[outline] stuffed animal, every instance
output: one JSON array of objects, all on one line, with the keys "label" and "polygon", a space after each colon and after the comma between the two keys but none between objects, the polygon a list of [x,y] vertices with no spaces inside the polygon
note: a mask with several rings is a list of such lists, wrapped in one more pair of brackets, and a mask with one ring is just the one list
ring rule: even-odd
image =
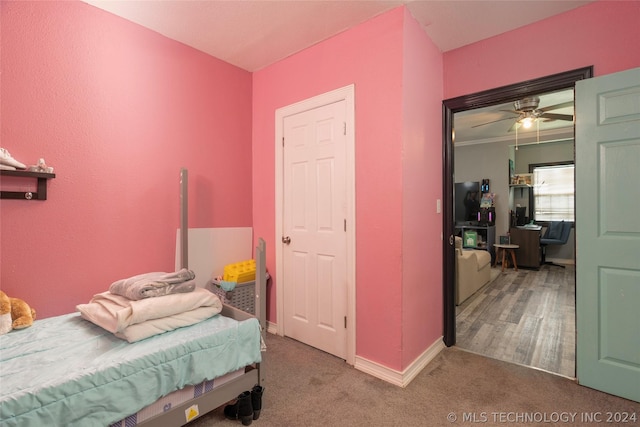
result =
[{"label": "stuffed animal", "polygon": [[26,302],[20,299],[8,297],[4,292],[0,290],[0,335],[8,333],[13,329],[22,329],[31,326],[36,317],[36,313],[34,309],[29,306]]}]

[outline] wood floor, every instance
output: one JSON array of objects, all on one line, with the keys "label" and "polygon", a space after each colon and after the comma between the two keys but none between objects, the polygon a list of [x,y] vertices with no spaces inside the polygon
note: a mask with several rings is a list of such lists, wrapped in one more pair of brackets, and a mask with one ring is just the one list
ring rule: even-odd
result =
[{"label": "wood floor", "polygon": [[575,377],[575,266],[569,265],[564,268],[546,265],[538,271],[521,269],[516,272],[510,268],[501,273],[499,268],[493,274],[498,274],[495,280],[481,289],[457,308],[456,335],[456,345],[464,349],[490,357],[537,368],[569,377]]}]

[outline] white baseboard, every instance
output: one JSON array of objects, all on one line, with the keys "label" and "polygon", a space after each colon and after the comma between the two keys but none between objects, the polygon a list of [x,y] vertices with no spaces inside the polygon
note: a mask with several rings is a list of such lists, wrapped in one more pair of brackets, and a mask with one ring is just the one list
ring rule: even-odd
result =
[{"label": "white baseboard", "polygon": [[367,360],[356,355],[354,367],[359,370],[380,379],[403,388],[407,386],[441,350],[445,348],[442,337],[440,337],[404,370],[400,372],[374,362]]},{"label": "white baseboard", "polygon": [[546,257],[546,259],[544,259],[548,262],[551,262],[559,264],[568,265],[573,265],[575,264],[575,260],[573,259],[568,259],[552,258]]},{"label": "white baseboard", "polygon": [[[407,367],[403,372],[396,371],[380,364],[365,359],[356,355],[355,360],[354,368],[380,379],[403,388],[407,386],[445,347],[442,336],[440,337]],[[267,321],[267,332],[276,335],[278,335],[277,324]]]},{"label": "white baseboard", "polygon": [[267,321],[267,332],[272,334],[277,335],[277,324]]}]

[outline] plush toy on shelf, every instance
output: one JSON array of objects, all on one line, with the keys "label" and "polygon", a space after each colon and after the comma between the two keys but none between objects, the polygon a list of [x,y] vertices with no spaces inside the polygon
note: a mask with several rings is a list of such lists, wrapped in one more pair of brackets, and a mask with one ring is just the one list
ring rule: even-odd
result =
[{"label": "plush toy on shelf", "polygon": [[2,291],[0,289],[0,335],[8,333],[13,329],[22,329],[31,326],[36,317],[36,313],[34,309],[29,306],[26,302],[18,298],[12,298],[8,296]]}]

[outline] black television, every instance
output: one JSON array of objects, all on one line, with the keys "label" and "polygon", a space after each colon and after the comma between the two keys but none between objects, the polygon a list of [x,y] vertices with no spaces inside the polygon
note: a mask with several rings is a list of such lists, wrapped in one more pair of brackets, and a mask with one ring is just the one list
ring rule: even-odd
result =
[{"label": "black television", "polygon": [[454,183],[454,216],[456,225],[477,225],[478,221],[478,213],[480,209],[480,203],[482,196],[480,189],[480,182],[466,181],[468,182]]}]

